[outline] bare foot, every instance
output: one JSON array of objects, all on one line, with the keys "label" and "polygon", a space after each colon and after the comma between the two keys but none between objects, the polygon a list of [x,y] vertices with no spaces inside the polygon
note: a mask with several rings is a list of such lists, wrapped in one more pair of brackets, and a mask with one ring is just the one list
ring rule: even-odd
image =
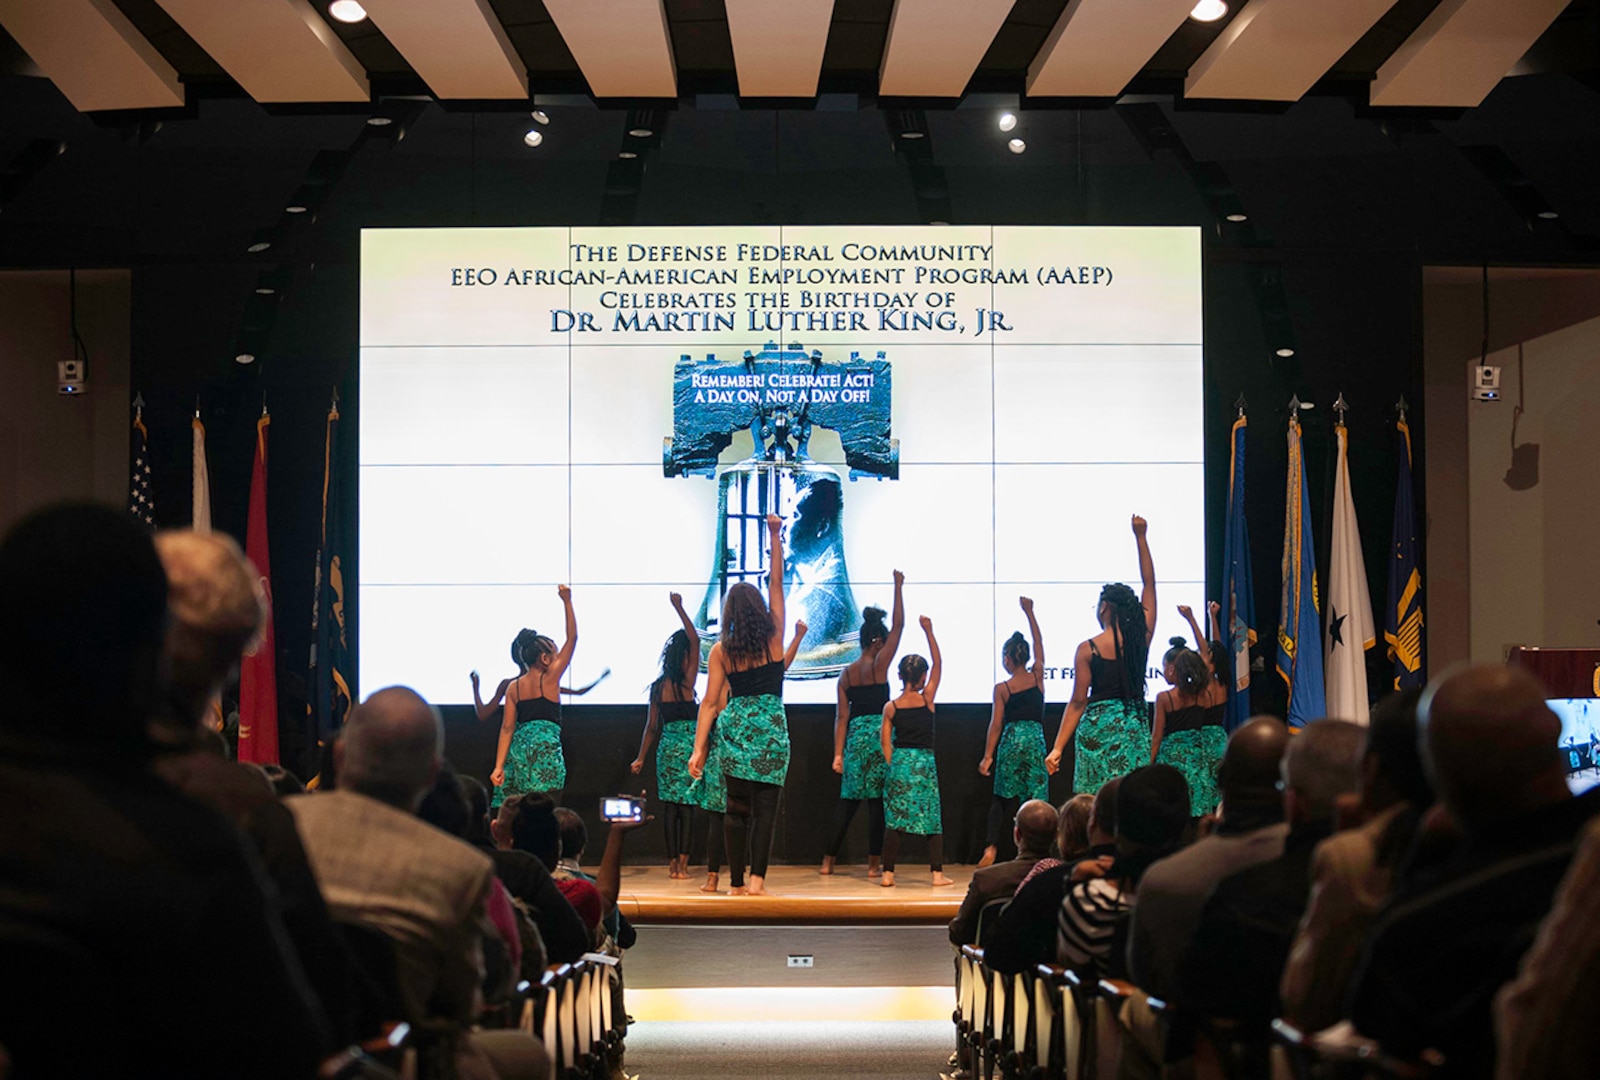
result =
[{"label": "bare foot", "polygon": [[984,850],[983,854],[980,860],[977,864],[977,868],[982,868],[990,866],[996,861],[997,853],[996,847],[992,846],[987,846]]},{"label": "bare foot", "polygon": [[706,882],[700,887],[700,891],[708,893],[714,893],[718,892],[718,873],[708,873]]},{"label": "bare foot", "polygon": [[934,872],[932,876],[932,885],[936,887],[953,885],[955,882],[941,872]]},{"label": "bare foot", "polygon": [[889,888],[894,887],[895,884],[893,871],[883,871],[879,883],[882,887]]},{"label": "bare foot", "polygon": [[822,875],[833,875],[835,863],[836,860],[834,856],[824,856],[819,872]]},{"label": "bare foot", "polygon": [[883,872],[881,866],[880,858],[875,856],[869,856],[868,860],[867,877],[870,879],[880,877]]},{"label": "bare foot", "polygon": [[749,895],[749,889],[745,886],[737,886],[730,888],[729,893],[731,895],[738,896]]},{"label": "bare foot", "polygon": [[749,895],[762,895],[766,894],[764,882],[764,876],[752,874],[749,878]]}]

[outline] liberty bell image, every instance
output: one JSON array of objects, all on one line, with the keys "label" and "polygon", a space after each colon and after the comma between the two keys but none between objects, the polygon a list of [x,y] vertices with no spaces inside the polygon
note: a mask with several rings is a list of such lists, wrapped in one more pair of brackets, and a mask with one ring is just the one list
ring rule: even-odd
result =
[{"label": "liberty bell image", "polygon": [[[663,472],[667,477],[697,475],[715,478],[718,484],[716,543],[707,588],[695,618],[702,640],[702,668],[717,637],[723,598],[732,586],[744,581],[766,591],[768,567],[766,516],[773,513],[784,519],[785,596],[788,620],[804,619],[810,627],[787,677],[806,680],[832,677],[859,655],[859,614],[845,560],[843,478],[839,469],[812,459],[808,447],[816,430],[837,434],[850,478],[898,479],[898,442],[891,437],[891,367],[881,351],[870,361],[852,352],[848,361],[826,363],[820,352],[771,344],[737,362],[681,357],[674,369],[674,430],[664,441]],[[749,455],[742,455],[746,432],[750,442]]]}]

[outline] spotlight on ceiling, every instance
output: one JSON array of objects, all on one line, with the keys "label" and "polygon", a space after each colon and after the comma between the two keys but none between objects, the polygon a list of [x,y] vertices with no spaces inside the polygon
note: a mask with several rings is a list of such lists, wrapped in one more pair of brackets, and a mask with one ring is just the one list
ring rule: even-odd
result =
[{"label": "spotlight on ceiling", "polygon": [[1281,347],[1275,350],[1275,355],[1281,358],[1289,358],[1295,356],[1295,349],[1288,347]]},{"label": "spotlight on ceiling", "polygon": [[1235,213],[1230,213],[1225,216],[1227,221],[1235,223],[1241,223],[1248,220],[1248,215],[1240,211]]},{"label": "spotlight on ceiling", "polygon": [[523,137],[524,143],[530,147],[537,147],[542,143],[543,139],[542,133],[536,128],[527,131]]},{"label": "spotlight on ceiling", "polygon": [[1006,132],[1011,132],[1017,125],[1017,118],[1013,113],[1007,112],[1000,115],[998,122],[999,131]]},{"label": "spotlight on ceiling", "polygon": [[1225,0],[1200,0],[1190,12],[1189,18],[1199,22],[1208,23],[1218,21],[1228,13],[1229,8]]},{"label": "spotlight on ceiling", "polygon": [[532,110],[531,117],[536,123],[543,125],[549,123],[550,117],[544,110]]},{"label": "spotlight on ceiling", "polygon": [[636,127],[628,129],[627,134],[632,137],[639,138],[647,138],[653,135],[653,129],[642,127]]},{"label": "spotlight on ceiling", "polygon": [[273,295],[277,292],[274,287],[266,285],[256,286],[254,291],[258,295]]},{"label": "spotlight on ceiling", "polygon": [[362,5],[356,0],[333,0],[328,7],[328,14],[338,21],[346,23],[357,23],[366,19],[368,14]]},{"label": "spotlight on ceiling", "polygon": [[1014,154],[1022,154],[1026,149],[1026,144],[1024,140],[1020,138],[1012,138],[1007,145],[1009,150]]},{"label": "spotlight on ceiling", "polygon": [[292,204],[285,207],[285,212],[292,214],[302,214],[308,212],[308,207],[301,204]]},{"label": "spotlight on ceiling", "polygon": [[391,117],[379,115],[375,115],[367,118],[366,122],[368,126],[381,127],[386,127],[395,123]]},{"label": "spotlight on ceiling", "polygon": [[1537,211],[1537,217],[1544,220],[1556,220],[1559,216],[1558,212],[1550,209]]},{"label": "spotlight on ceiling", "polygon": [[618,153],[618,158],[622,160],[632,160],[637,158],[638,156],[636,152],[628,151],[625,150]]},{"label": "spotlight on ceiling", "polygon": [[925,138],[925,133],[918,130],[908,130],[901,133],[901,137],[908,140],[915,140]]},{"label": "spotlight on ceiling", "polygon": [[234,357],[235,362],[241,365],[248,365],[255,362],[256,357],[253,353],[245,352],[240,352]]},{"label": "spotlight on ceiling", "polygon": [[267,250],[272,246],[270,240],[264,239],[259,239],[251,242],[246,249],[248,253],[259,253]]}]

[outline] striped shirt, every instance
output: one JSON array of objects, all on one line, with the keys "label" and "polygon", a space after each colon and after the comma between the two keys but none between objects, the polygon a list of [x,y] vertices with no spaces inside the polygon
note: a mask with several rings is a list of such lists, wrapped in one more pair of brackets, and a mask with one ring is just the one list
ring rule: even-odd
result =
[{"label": "striped shirt", "polygon": [[1075,969],[1090,969],[1096,978],[1105,977],[1113,939],[1118,927],[1132,911],[1133,894],[1124,891],[1110,878],[1095,878],[1074,884],[1065,894],[1058,917],[1057,958],[1060,965]]}]

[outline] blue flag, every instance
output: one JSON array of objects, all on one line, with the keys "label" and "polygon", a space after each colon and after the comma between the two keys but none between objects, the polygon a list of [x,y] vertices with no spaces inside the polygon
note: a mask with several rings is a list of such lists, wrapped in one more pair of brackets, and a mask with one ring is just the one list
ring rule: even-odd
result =
[{"label": "blue flag", "polygon": [[1250,650],[1258,638],[1251,624],[1255,617],[1249,543],[1244,507],[1244,491],[1247,419],[1241,414],[1232,428],[1231,441],[1229,494],[1224,545],[1225,582],[1222,603],[1232,680],[1225,708],[1225,727],[1231,733],[1251,716],[1250,698],[1251,658]]},{"label": "blue flag", "polygon": [[1394,688],[1398,690],[1420,687],[1425,683],[1425,639],[1422,609],[1422,585],[1417,560],[1417,545],[1412,484],[1412,465],[1409,429],[1403,411],[1396,425],[1396,448],[1398,471],[1388,578],[1384,636],[1388,654],[1394,663]]},{"label": "blue flag", "polygon": [[1287,721],[1293,731],[1326,715],[1320,607],[1317,591],[1314,544],[1297,406],[1289,424],[1285,532],[1282,565],[1282,590],[1276,667],[1289,686]]},{"label": "blue flag", "polygon": [[337,446],[339,414],[336,403],[327,415],[321,533],[314,576],[309,711],[312,732],[320,745],[332,745],[354,700],[347,675],[349,664],[345,611],[346,594],[342,561],[342,491]]}]

